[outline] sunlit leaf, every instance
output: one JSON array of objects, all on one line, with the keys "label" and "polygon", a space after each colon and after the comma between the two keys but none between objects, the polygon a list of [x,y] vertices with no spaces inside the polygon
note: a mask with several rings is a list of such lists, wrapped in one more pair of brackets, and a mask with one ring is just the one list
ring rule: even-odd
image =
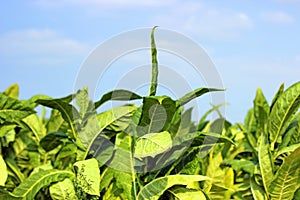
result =
[{"label": "sunlit leaf", "polygon": [[283,163],[277,172],[271,184],[269,189],[272,200],[289,200],[293,199],[294,194],[296,191],[300,186],[300,148],[298,148],[288,156],[286,157],[285,158]]}]

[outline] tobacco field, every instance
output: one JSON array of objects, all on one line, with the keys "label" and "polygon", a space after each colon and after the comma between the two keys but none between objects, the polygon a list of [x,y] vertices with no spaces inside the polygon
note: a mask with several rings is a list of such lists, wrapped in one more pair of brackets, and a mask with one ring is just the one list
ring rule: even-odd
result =
[{"label": "tobacco field", "polygon": [[[185,104],[212,92],[227,92],[222,88],[198,88],[177,99],[166,96],[156,96],[158,81],[158,70],[157,53],[153,29],[151,36],[151,49],[152,71],[148,96],[141,96],[131,91],[119,89],[106,93],[99,100],[92,102],[88,95],[88,88],[83,88],[75,93],[61,98],[54,98],[44,95],[38,95],[26,100],[18,99],[19,89],[18,84],[11,85],[0,94],[0,199],[40,199],[44,200],[51,199],[55,200],[68,199],[138,200],[149,199],[200,200],[213,199],[300,200],[300,81],[286,88],[282,84],[270,103],[259,88],[253,96],[253,106],[238,123],[232,123],[220,114],[216,120],[209,120],[210,113],[219,111],[220,105],[215,105],[197,121],[192,120],[192,109],[184,109]],[[124,101],[123,105],[101,112],[96,110],[109,101]],[[38,114],[35,109],[39,106],[47,108],[51,112],[47,117],[43,111]],[[130,100],[140,101],[141,105],[133,104]]]}]

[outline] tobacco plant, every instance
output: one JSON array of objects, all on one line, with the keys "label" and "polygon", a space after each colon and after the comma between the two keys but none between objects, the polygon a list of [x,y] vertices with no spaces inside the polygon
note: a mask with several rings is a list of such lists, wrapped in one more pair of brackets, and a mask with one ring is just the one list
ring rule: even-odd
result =
[{"label": "tobacco plant", "polygon": [[[257,90],[253,108],[249,110],[244,123],[230,124],[218,110],[221,105],[214,106],[197,123],[192,120],[192,109],[184,109],[185,104],[200,96],[209,92],[222,92],[224,89],[206,88],[199,88],[178,99],[173,99],[168,96],[156,96],[158,81],[158,73],[157,50],[154,38],[154,27],[151,34],[151,51],[152,71],[148,96],[142,96],[131,91],[119,89],[105,93],[96,103],[88,99],[88,88],[83,88],[74,94],[55,99],[44,95],[37,95],[27,100],[18,100],[18,85],[13,85],[0,94],[0,199],[142,199],[282,199],[300,199],[300,115],[299,111],[300,101],[300,82],[296,83],[285,90],[282,84],[272,102],[268,103],[261,90]],[[98,113],[98,108],[108,101],[125,101],[126,104]],[[48,107],[51,111],[50,117],[45,117],[44,111],[39,117],[35,111],[37,106]],[[214,111],[219,112],[219,118],[212,121],[207,120],[207,116]],[[133,104],[131,100],[140,101],[140,106]]]}]

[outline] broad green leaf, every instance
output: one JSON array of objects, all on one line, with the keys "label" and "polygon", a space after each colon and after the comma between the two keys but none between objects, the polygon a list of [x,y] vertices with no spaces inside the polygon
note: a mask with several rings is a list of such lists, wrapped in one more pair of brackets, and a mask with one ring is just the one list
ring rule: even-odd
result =
[{"label": "broad green leaf", "polygon": [[92,159],[85,160],[83,161],[79,161],[74,164],[74,166],[77,170],[77,174],[76,178],[78,186],[86,193],[93,195],[100,196],[100,170],[98,165],[98,161],[96,159],[92,158]]},{"label": "broad green leaf", "polygon": [[19,85],[16,83],[12,85],[7,88],[4,93],[8,96],[13,98],[18,99],[19,93]]},{"label": "broad green leaf", "polygon": [[10,170],[14,176],[19,182],[23,182],[25,179],[24,175],[21,171],[19,167],[13,159],[9,158],[5,160],[7,161],[6,162],[8,170]]},{"label": "broad green leaf", "polygon": [[[97,115],[91,115],[88,119],[86,125],[82,127],[79,133],[79,137],[82,143],[86,148],[86,152],[84,156],[84,158],[87,156],[89,151],[93,149],[94,151],[98,151],[94,148],[98,149],[99,142],[108,145],[111,143],[110,141],[101,135],[102,131],[108,126],[117,120],[123,117],[127,116],[131,116],[132,114],[136,109],[136,107],[132,105],[126,105],[124,106],[120,106],[104,112]],[[108,154],[112,155],[112,152]]]},{"label": "broad green leaf", "polygon": [[47,186],[50,186],[51,183],[61,181],[66,178],[74,178],[74,174],[73,173],[69,171],[59,170],[51,169],[53,170],[43,170],[30,176],[23,182],[17,187],[14,189],[13,194],[14,195],[18,197],[22,197],[23,199],[30,200],[34,199],[35,196],[40,189]]},{"label": "broad green leaf", "polygon": [[158,178],[152,181],[143,187],[138,194],[137,199],[140,200],[148,199],[149,200],[158,200],[161,195],[169,188],[175,185],[187,185],[192,182],[196,182],[201,181],[210,180],[210,178],[206,176],[198,175],[168,175],[170,176],[166,176]]},{"label": "broad green leaf", "polygon": [[93,112],[94,108],[94,106],[90,100],[89,101],[88,90],[86,87],[77,92],[75,100],[76,100],[76,104],[79,108],[79,113],[82,119],[83,119],[88,112]]},{"label": "broad green leaf", "polygon": [[272,102],[270,108],[270,113],[272,111],[273,107],[280,96],[284,91],[284,83],[282,83],[275,95],[273,99],[272,98]]},{"label": "broad green leaf", "polygon": [[117,188],[122,189],[122,193],[120,195],[121,199],[135,199],[136,195],[135,193],[136,193],[134,184],[136,184],[135,181],[132,180],[133,176],[133,174],[124,172],[124,171],[115,170],[114,173],[114,178],[116,182],[115,183]]},{"label": "broad green leaf", "polygon": [[298,148],[288,156],[286,157],[285,158],[283,164],[281,165],[279,169],[276,173],[274,179],[273,179],[269,189],[271,198],[273,200],[289,200],[293,199],[294,194],[296,191],[300,186],[300,148]]},{"label": "broad green leaf", "polygon": [[253,108],[249,110],[246,116],[244,124],[245,124],[246,131],[249,133],[255,133],[257,129],[257,123],[256,119],[254,115],[254,110]]},{"label": "broad green leaf", "polygon": [[135,148],[134,155],[139,158],[150,156],[153,157],[171,148],[172,144],[172,140],[171,135],[166,131],[162,131],[164,132],[157,133],[153,133],[147,134],[137,139],[135,144]]},{"label": "broad green leaf", "polygon": [[294,144],[283,148],[276,152],[276,154],[275,154],[273,159],[275,160],[277,157],[283,154],[292,152],[296,150],[296,149],[300,147],[300,143],[296,144]]},{"label": "broad green leaf", "polygon": [[113,168],[114,174],[115,183],[118,188],[122,189],[122,193],[120,195],[122,199],[135,199],[137,191],[136,186],[136,174],[135,169],[136,161],[133,157],[133,146],[134,140],[132,136],[128,135],[125,133],[120,133],[116,135],[115,148],[114,156],[112,160],[109,164],[109,167]]},{"label": "broad green leaf", "polygon": [[103,95],[99,101],[95,102],[95,109],[99,108],[101,105],[110,100],[128,101],[129,100],[141,99],[143,98],[139,95],[133,92],[126,90],[120,89],[118,90],[114,90],[107,93]]},{"label": "broad green leaf", "polygon": [[4,124],[0,126],[0,138],[5,136],[9,133],[7,132],[13,131],[13,129],[17,126],[14,124],[6,124],[8,125]]},{"label": "broad green leaf", "polygon": [[[105,195],[103,199],[114,199],[109,195],[111,195],[115,198],[128,199],[135,199],[136,196],[135,191],[135,181],[132,180],[132,174],[128,173],[108,167],[104,171],[101,176],[101,185],[100,183],[101,190],[106,189]],[[113,188],[108,188],[113,186],[114,190],[110,190]],[[113,194],[108,194],[112,192]]]},{"label": "broad green leaf", "polygon": [[222,155],[221,152],[218,153],[213,156],[213,152],[211,152],[209,156],[209,160],[208,166],[206,170],[206,176],[211,178],[211,180],[206,180],[204,183],[204,190],[205,192],[210,194],[210,196],[213,195],[214,191],[211,190],[214,184],[216,184],[221,185],[225,178],[225,171],[221,169],[221,165],[223,161]]},{"label": "broad green leaf", "polygon": [[19,197],[14,197],[12,193],[8,191],[1,188],[0,189],[0,199],[3,200],[19,200],[23,199]]},{"label": "broad green leaf", "polygon": [[267,197],[263,189],[263,188],[260,187],[256,182],[254,178],[251,178],[250,181],[251,192],[253,196],[254,200],[267,200]]},{"label": "broad green leaf", "polygon": [[227,189],[224,193],[225,200],[226,199],[230,199],[232,195],[235,191],[235,184],[234,186],[235,178],[235,174],[233,169],[231,168],[227,168],[223,170],[225,170],[225,176],[223,182],[224,183],[220,186]]},{"label": "broad green leaf", "polygon": [[[172,119],[169,124],[168,122],[167,125],[168,123],[167,127],[164,128],[164,130],[168,131],[171,135],[173,137],[180,133],[179,132],[180,125],[182,125],[182,120],[183,120],[188,117],[186,116],[182,116],[183,108],[184,110],[183,106],[178,106],[178,102],[176,102],[177,106],[172,118]],[[196,129],[192,121],[190,121],[189,127],[191,130],[189,132],[195,131]],[[186,121],[187,123],[187,120]],[[187,132],[187,129],[186,130]]]},{"label": "broad green leaf", "polygon": [[[186,152],[189,147],[191,146],[192,140],[196,137],[196,133],[191,133],[187,134],[179,135],[172,139],[172,145],[171,149],[168,150],[162,154],[154,158],[155,166],[156,169],[159,169],[163,167],[167,167],[164,169],[166,170],[165,174],[168,175],[172,172],[177,173],[183,169],[185,167],[189,167],[185,165],[194,159],[199,151],[199,148],[193,148],[193,150]],[[188,174],[187,171],[192,171],[194,172],[198,170],[197,168],[193,169],[186,169],[185,174]]]},{"label": "broad green leaf", "polygon": [[71,179],[67,178],[63,180],[50,186],[50,189],[49,187],[51,198],[54,200],[63,200],[61,199],[68,200],[76,200],[78,199],[75,193],[75,191],[73,183]]},{"label": "broad green leaf", "polygon": [[179,187],[175,187],[168,190],[168,194],[169,192],[172,196],[172,198],[175,198],[177,200],[205,200],[207,199],[203,192],[200,190],[198,190],[187,188],[182,187],[178,186]]},{"label": "broad green leaf", "polygon": [[47,152],[52,150],[56,148],[59,145],[63,143],[61,140],[63,138],[68,138],[67,134],[62,132],[51,132],[53,133],[48,133],[45,137],[44,136],[40,142],[40,144]]},{"label": "broad green leaf", "polygon": [[48,163],[41,165],[38,166],[34,168],[30,175],[34,175],[33,174],[38,172],[42,170],[48,170],[53,169],[53,167],[51,163],[51,161],[48,162]]},{"label": "broad green leaf", "polygon": [[192,131],[190,131],[190,130],[193,123],[192,122],[192,108],[190,108],[184,112],[181,117],[181,120],[177,135],[187,134]]},{"label": "broad green leaf", "polygon": [[236,171],[237,173],[241,171],[244,171],[250,174],[251,175],[255,174],[254,173],[255,165],[252,161],[249,160],[234,159],[230,160],[227,160],[223,161],[223,164],[228,165]]},{"label": "broad green leaf", "polygon": [[199,174],[201,169],[200,161],[201,163],[201,161],[199,153],[199,149],[195,148],[195,149],[189,151],[183,152],[182,151],[182,155],[178,158],[180,162],[176,162],[176,163],[172,165],[175,167],[172,171],[172,174],[183,174],[192,175]]},{"label": "broad green leaf", "polygon": [[109,186],[111,182],[113,179],[114,173],[114,169],[108,167],[106,168],[105,168],[103,172],[101,174],[100,181],[101,179],[100,186],[100,191],[101,191]]},{"label": "broad green leaf", "polygon": [[274,105],[270,114],[269,126],[269,130],[270,136],[269,134],[271,145],[271,149],[274,149],[274,146],[278,139],[285,131],[285,130],[293,118],[294,115],[299,108],[300,104],[300,82],[298,82],[291,86],[279,96],[277,100]]},{"label": "broad green leaf", "polygon": [[300,142],[294,140],[295,138],[295,136],[300,138],[300,115],[296,115],[292,121],[291,121],[289,125],[286,129],[282,137],[279,138],[280,143],[278,147],[277,147],[275,151],[279,151],[284,148],[294,144],[298,144]]},{"label": "broad green leaf", "polygon": [[64,119],[63,119],[61,114],[59,110],[54,109],[51,111],[51,115],[46,125],[47,134],[48,133],[55,132],[59,131],[64,122]]},{"label": "broad green leaf", "polygon": [[0,180],[0,186],[5,186],[5,183],[7,179],[8,175],[7,167],[5,162],[1,154],[0,155],[0,169],[1,173]]},{"label": "broad green leaf", "polygon": [[138,127],[137,128],[137,132],[138,136],[142,136],[146,134],[162,132],[168,128],[176,111],[177,107],[176,101],[173,100],[169,97],[165,96],[159,97],[155,96],[153,97],[144,97],[143,100],[142,112]]},{"label": "broad green leaf", "polygon": [[76,161],[77,153],[78,155],[79,151],[77,147],[74,143],[68,143],[63,145],[56,157],[56,159],[54,163],[54,167],[60,169],[62,169],[71,168],[73,163]]},{"label": "broad green leaf", "polygon": [[36,112],[32,109],[32,105],[28,104],[30,103],[26,101],[20,101],[11,97],[8,96],[3,93],[0,93],[0,123],[4,123],[4,122],[8,123],[10,122],[14,123],[19,121],[28,116],[31,114],[35,113]]},{"label": "broad green leaf", "polygon": [[157,55],[157,51],[154,36],[154,32],[157,27],[158,26],[154,26],[151,32],[151,50],[152,70],[152,74],[151,79],[149,92],[148,96],[155,96],[157,88],[158,80],[157,82],[158,74],[158,66]]},{"label": "broad green leaf", "polygon": [[259,165],[263,183],[264,188],[266,192],[267,196],[269,196],[269,187],[272,181],[273,177],[273,170],[272,159],[270,151],[270,147],[267,136],[263,133],[261,135],[260,142],[258,150]]},{"label": "broad green leaf", "polygon": [[221,135],[224,128],[225,122],[225,118],[221,117],[222,118],[217,118],[216,120],[212,121],[212,122],[209,127],[209,132],[219,134]]},{"label": "broad green leaf", "polygon": [[36,114],[33,114],[28,116],[22,120],[29,128],[35,136],[38,141],[39,141],[45,136],[46,132],[45,128],[43,124],[40,120]]},{"label": "broad green leaf", "polygon": [[263,94],[262,90],[259,88],[258,87],[256,94],[256,96],[254,100],[254,115],[257,121],[259,126],[261,129],[261,131],[267,131],[266,129],[268,117],[269,117],[269,111],[270,109],[267,101]]},{"label": "broad green leaf", "polygon": [[[193,147],[197,146],[206,145],[212,144],[213,145],[217,143],[230,143],[234,145],[236,145],[231,139],[226,136],[215,133],[207,132],[196,132],[196,137],[192,138],[194,139],[191,145]],[[193,133],[188,133],[191,134]]]},{"label": "broad green leaf", "polygon": [[300,186],[295,193],[294,196],[293,200],[300,200]]},{"label": "broad green leaf", "polygon": [[37,102],[36,103],[55,109],[56,109],[60,111],[64,120],[69,124],[72,132],[73,138],[73,139],[77,139],[77,135],[74,124],[73,124],[75,120],[77,120],[79,117],[80,116],[77,110],[71,105],[65,101],[61,99],[40,99],[35,101]]},{"label": "broad green leaf", "polygon": [[208,88],[199,88],[193,91],[188,93],[182,97],[178,99],[180,105],[183,105],[196,98],[201,96],[206,93],[210,92],[219,91],[224,91],[225,89]]}]

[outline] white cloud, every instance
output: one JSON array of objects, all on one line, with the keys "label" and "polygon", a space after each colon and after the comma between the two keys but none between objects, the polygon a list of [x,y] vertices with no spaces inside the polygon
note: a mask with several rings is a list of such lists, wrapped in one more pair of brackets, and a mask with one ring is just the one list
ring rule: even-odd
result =
[{"label": "white cloud", "polygon": [[253,27],[253,23],[249,16],[245,13],[228,10],[219,9],[211,8],[203,4],[196,2],[192,2],[186,3],[179,3],[173,6],[170,10],[167,10],[161,15],[154,18],[155,24],[159,23],[162,26],[167,26],[171,25],[178,30],[182,30],[192,34],[211,39],[225,39],[238,37],[243,31],[251,29]]},{"label": "white cloud", "polygon": [[69,55],[77,55],[88,52],[88,46],[77,41],[60,36],[57,32],[51,30],[45,29],[41,30],[37,29],[29,29],[23,30],[10,32],[0,35],[0,45],[1,43],[0,51],[2,55],[8,55],[12,54],[15,55],[22,54],[26,55],[31,54],[35,54],[42,55],[40,54],[57,55],[62,55],[60,54]]},{"label": "white cloud", "polygon": [[292,24],[294,22],[294,18],[290,15],[284,12],[280,11],[276,12],[266,12],[261,14],[261,17],[264,21],[276,24]]}]

